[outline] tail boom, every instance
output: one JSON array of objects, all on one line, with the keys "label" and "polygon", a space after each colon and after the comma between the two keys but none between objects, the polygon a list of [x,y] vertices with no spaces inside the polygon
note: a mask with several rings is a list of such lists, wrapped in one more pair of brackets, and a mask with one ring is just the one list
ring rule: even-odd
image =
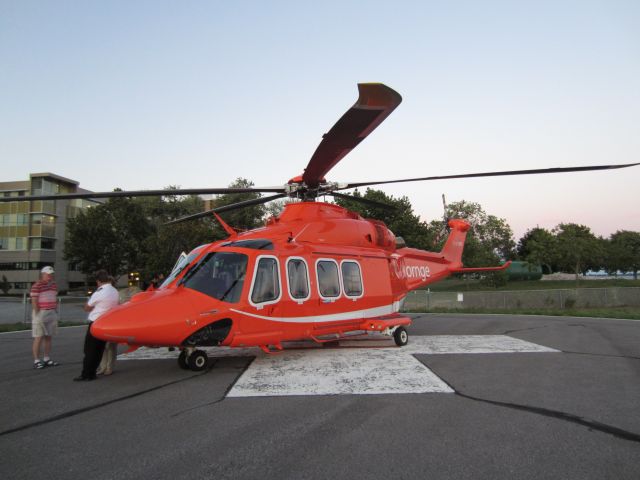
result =
[{"label": "tail boom", "polygon": [[440,252],[431,252],[410,248],[403,248],[398,250],[392,261],[396,276],[404,282],[407,290],[413,290],[443,279],[455,273],[466,273],[500,271],[507,269],[511,262],[508,262],[501,266],[495,267],[485,267],[463,268],[462,263],[462,256],[467,233],[470,227],[466,221],[459,219],[453,219],[448,222],[451,232]]}]

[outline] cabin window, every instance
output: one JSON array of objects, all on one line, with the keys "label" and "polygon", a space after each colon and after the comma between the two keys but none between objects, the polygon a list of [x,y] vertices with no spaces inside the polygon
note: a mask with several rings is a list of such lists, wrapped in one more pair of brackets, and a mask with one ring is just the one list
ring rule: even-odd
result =
[{"label": "cabin window", "polygon": [[257,267],[255,271],[253,289],[252,288],[251,301],[255,304],[277,301],[280,296],[280,291],[279,272],[277,259],[272,257],[259,257]]},{"label": "cabin window", "polygon": [[299,300],[303,300],[309,298],[309,284],[308,271],[306,263],[302,258],[290,258],[287,262],[287,276],[290,296],[294,299]]},{"label": "cabin window", "polygon": [[346,296],[357,297],[362,296],[363,291],[361,273],[359,264],[353,261],[343,261],[341,264],[341,268],[344,292]]},{"label": "cabin window", "polygon": [[340,296],[340,284],[338,266],[336,262],[332,260],[319,260],[316,265],[317,272],[319,293],[323,297],[334,298]]},{"label": "cabin window", "polygon": [[246,273],[248,258],[244,254],[224,252],[211,252],[189,270],[181,281],[182,286],[201,292],[218,300],[236,304],[240,299]]}]

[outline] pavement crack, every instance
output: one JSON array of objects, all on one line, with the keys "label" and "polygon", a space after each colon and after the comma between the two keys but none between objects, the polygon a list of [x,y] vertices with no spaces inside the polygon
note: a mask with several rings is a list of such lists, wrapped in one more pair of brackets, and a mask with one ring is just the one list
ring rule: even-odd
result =
[{"label": "pavement crack", "polygon": [[640,357],[634,356],[617,355],[609,354],[594,353],[586,352],[580,352],[574,351],[562,350],[563,353],[568,354],[578,355],[591,356],[611,358],[627,359],[632,360],[640,360]]},{"label": "pavement crack", "polygon": [[532,331],[542,329],[547,327],[549,326],[545,324],[545,325],[533,327],[509,330],[504,331],[501,335],[509,335],[513,333],[517,333],[527,331]]},{"label": "pavement crack", "polygon": [[470,400],[506,408],[514,409],[561,420],[587,427],[588,429],[603,432],[625,440],[640,443],[640,434],[628,431],[587,418],[565,412],[527,405],[508,402],[504,402],[478,397],[463,393],[456,388],[441,375],[437,373],[435,369],[423,362],[421,362],[436,374],[446,384],[451,388],[456,396]]},{"label": "pavement crack", "polygon": [[229,385],[223,394],[219,399],[213,401],[198,405],[194,406],[190,408],[179,411],[171,415],[172,418],[176,417],[188,412],[198,409],[218,404],[225,400],[228,394],[242,376],[254,361],[256,357],[253,357],[246,365],[242,367],[240,372],[233,382]]},{"label": "pavement crack", "polygon": [[69,411],[64,413],[16,427],[0,432],[0,437],[16,432],[25,430],[65,419],[110,405],[134,398],[155,391],[177,384],[197,378],[209,372],[213,366],[203,372],[184,378],[176,380],[159,385],[127,395],[89,406]]},{"label": "pavement crack", "polygon": [[569,422],[588,427],[590,430],[594,430],[609,434],[622,439],[640,443],[640,434],[628,431],[587,418],[564,412],[538,407],[506,402],[502,402],[473,396],[466,394],[454,389],[457,396],[467,399],[497,406],[528,412]]}]

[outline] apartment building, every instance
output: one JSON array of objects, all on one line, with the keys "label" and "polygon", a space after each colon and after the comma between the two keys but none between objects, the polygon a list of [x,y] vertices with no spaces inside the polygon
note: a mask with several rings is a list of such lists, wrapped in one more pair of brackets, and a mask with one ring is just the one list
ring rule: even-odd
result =
[{"label": "apartment building", "polygon": [[33,283],[38,280],[41,268],[47,265],[53,266],[57,285],[61,292],[83,287],[85,283],[85,275],[78,271],[64,259],[64,245],[67,219],[76,216],[81,209],[88,208],[98,203],[89,200],[21,201],[20,197],[28,195],[40,195],[77,192],[91,192],[79,187],[79,182],[49,172],[29,174],[29,180],[0,182],[0,195],[7,197],[15,197],[15,201],[0,203],[0,281],[6,280],[10,289],[8,293],[19,293],[28,291]]}]

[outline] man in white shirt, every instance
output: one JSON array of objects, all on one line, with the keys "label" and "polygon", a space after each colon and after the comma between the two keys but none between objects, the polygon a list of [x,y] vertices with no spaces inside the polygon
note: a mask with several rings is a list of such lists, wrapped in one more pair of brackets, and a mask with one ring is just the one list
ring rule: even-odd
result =
[{"label": "man in white shirt", "polygon": [[85,311],[89,312],[88,319],[90,323],[85,337],[83,367],[81,375],[75,378],[74,381],[89,381],[97,379],[96,372],[104,350],[106,342],[95,338],[91,333],[91,327],[94,321],[119,303],[119,296],[117,290],[111,285],[111,278],[105,270],[100,270],[95,274],[98,287],[94,293],[92,294],[84,308]]}]

